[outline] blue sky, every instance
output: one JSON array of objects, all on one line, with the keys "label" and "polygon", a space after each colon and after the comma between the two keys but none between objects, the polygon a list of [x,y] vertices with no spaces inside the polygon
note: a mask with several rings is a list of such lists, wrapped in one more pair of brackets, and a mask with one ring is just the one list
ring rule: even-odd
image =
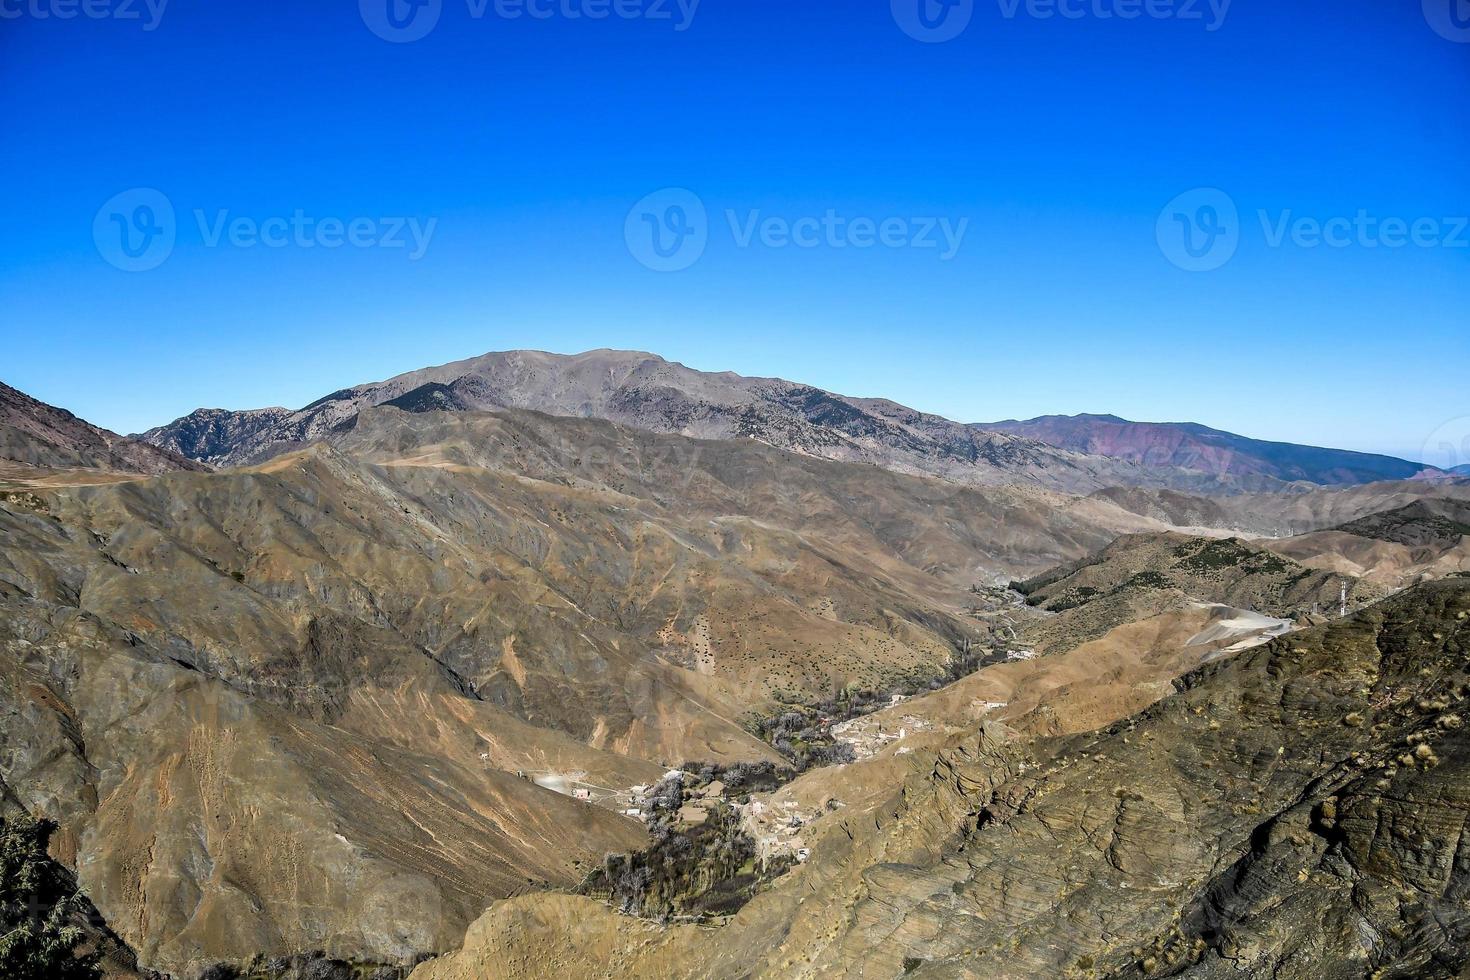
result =
[{"label": "blue sky", "polygon": [[[1149,0],[1157,16],[1117,17],[1144,0],[1067,0],[1067,18],[1042,1],[976,0],[967,27],[950,41],[926,44],[904,32],[919,0],[701,0],[616,0],[634,18],[585,16],[615,0],[532,0],[547,17],[503,17],[494,0],[439,0],[438,19],[420,40],[396,44],[377,36],[387,0],[171,0],[157,17],[143,0],[90,0],[94,16],[58,17],[72,0],[0,0],[0,168],[11,191],[0,241],[0,379],[114,429],[133,432],[200,407],[298,406],[348,384],[495,349],[644,348],[701,368],[788,377],[853,395],[880,395],[966,421],[1089,411],[1153,420],[1195,420],[1256,436],[1414,455],[1435,432],[1470,430],[1465,367],[1470,361],[1470,234],[1453,219],[1470,213],[1470,45],[1451,19],[1434,29],[1419,2],[1260,0]],[[666,188],[685,188],[702,210],[704,252],[679,272],[649,269],[635,204]],[[1218,188],[1239,217],[1199,272],[1166,237],[1207,219],[1197,188]],[[129,272],[117,235],[161,229],[167,215],[139,213],[138,187],[157,191],[172,211],[172,245],[156,268]],[[1388,248],[1383,220],[1418,223],[1415,242]],[[1335,220],[1336,246],[1317,243],[1311,223]],[[667,194],[648,205],[655,225],[671,217]],[[356,220],[358,243],[327,248]]]}]

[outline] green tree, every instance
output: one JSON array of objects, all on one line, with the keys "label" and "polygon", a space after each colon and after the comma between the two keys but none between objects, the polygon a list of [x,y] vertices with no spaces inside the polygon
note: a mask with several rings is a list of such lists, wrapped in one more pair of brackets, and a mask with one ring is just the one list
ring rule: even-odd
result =
[{"label": "green tree", "polygon": [[47,855],[47,845],[56,825],[44,821],[0,819],[0,976],[12,980],[92,980],[100,975],[95,956],[80,956],[75,952],[85,933],[74,923],[85,919],[88,906],[77,896],[75,884],[70,874]]}]

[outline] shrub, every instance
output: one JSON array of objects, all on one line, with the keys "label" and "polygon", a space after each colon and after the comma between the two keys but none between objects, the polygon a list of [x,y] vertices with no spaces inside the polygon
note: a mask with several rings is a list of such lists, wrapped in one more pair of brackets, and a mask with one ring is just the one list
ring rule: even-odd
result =
[{"label": "shrub", "polygon": [[355,973],[349,964],[343,961],[332,959],[317,959],[308,964],[302,974],[303,980],[354,980]]}]

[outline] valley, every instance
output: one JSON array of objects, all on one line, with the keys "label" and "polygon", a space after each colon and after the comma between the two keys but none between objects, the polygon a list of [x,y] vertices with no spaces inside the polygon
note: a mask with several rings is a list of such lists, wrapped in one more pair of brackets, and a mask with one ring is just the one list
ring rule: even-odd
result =
[{"label": "valley", "polygon": [[116,436],[7,388],[0,406],[0,788],[6,821],[47,820],[46,854],[94,909],[109,976],[303,976],[329,962],[427,980],[556,975],[771,976],[965,976],[1266,976],[1306,959],[1426,977],[1463,954],[1460,769],[1469,759],[1461,744],[1470,482],[1394,461],[1173,429],[1077,443],[1061,423],[992,430],[772,379],[702,374],[649,355],[601,351],[585,355],[497,354],[338,392],[300,410],[204,411],[134,438]]}]

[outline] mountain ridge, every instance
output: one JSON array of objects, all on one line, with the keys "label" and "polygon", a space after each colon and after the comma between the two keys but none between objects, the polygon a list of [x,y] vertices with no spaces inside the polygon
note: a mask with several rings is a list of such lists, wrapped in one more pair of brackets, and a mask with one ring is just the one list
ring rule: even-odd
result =
[{"label": "mountain ridge", "polygon": [[[968,609],[975,579],[1033,573],[1148,523],[1114,506],[1033,488],[974,488],[778,450],[754,440],[711,442],[529,411],[415,413],[369,407],[321,441],[256,466],[0,495],[0,678],[0,781],[25,811],[58,823],[54,852],[145,965],[188,977],[213,963],[318,950],[327,936],[339,953],[364,962],[411,963],[419,954],[450,949],[489,901],[529,889],[572,888],[594,862],[645,846],[635,790],[679,764],[776,765],[784,758],[747,723],[854,686],[879,690],[943,677],[988,630]],[[598,800],[574,798],[570,781],[597,787]]]},{"label": "mountain ridge", "polygon": [[[1035,423],[961,423],[881,398],[850,397],[784,379],[699,371],[647,352],[600,349],[572,355],[533,351],[494,352],[333,391],[296,411],[274,408],[235,412],[205,408],[141,434],[138,439],[221,467],[250,465],[325,437],[365,408],[386,405],[414,412],[524,409],[562,416],[600,418],[648,431],[716,439],[751,438],[791,452],[842,461],[872,463],[901,473],[934,476],[966,485],[1033,484],[1067,492],[1091,492],[1116,485],[1210,492],[1278,491],[1295,482],[1367,482],[1367,478],[1406,478],[1425,469],[1415,464],[1348,452],[1250,440],[1190,423],[1173,426],[1178,433],[1255,446],[1274,446],[1276,453],[1326,455],[1325,463],[1266,466],[1253,456],[1249,465],[1198,465],[1209,453],[1173,451],[1169,458],[1090,444],[1080,449],[1044,432],[1017,431]],[[1084,416],[1095,425],[1138,426],[1113,416]],[[1360,457],[1378,463],[1346,465]]]}]

